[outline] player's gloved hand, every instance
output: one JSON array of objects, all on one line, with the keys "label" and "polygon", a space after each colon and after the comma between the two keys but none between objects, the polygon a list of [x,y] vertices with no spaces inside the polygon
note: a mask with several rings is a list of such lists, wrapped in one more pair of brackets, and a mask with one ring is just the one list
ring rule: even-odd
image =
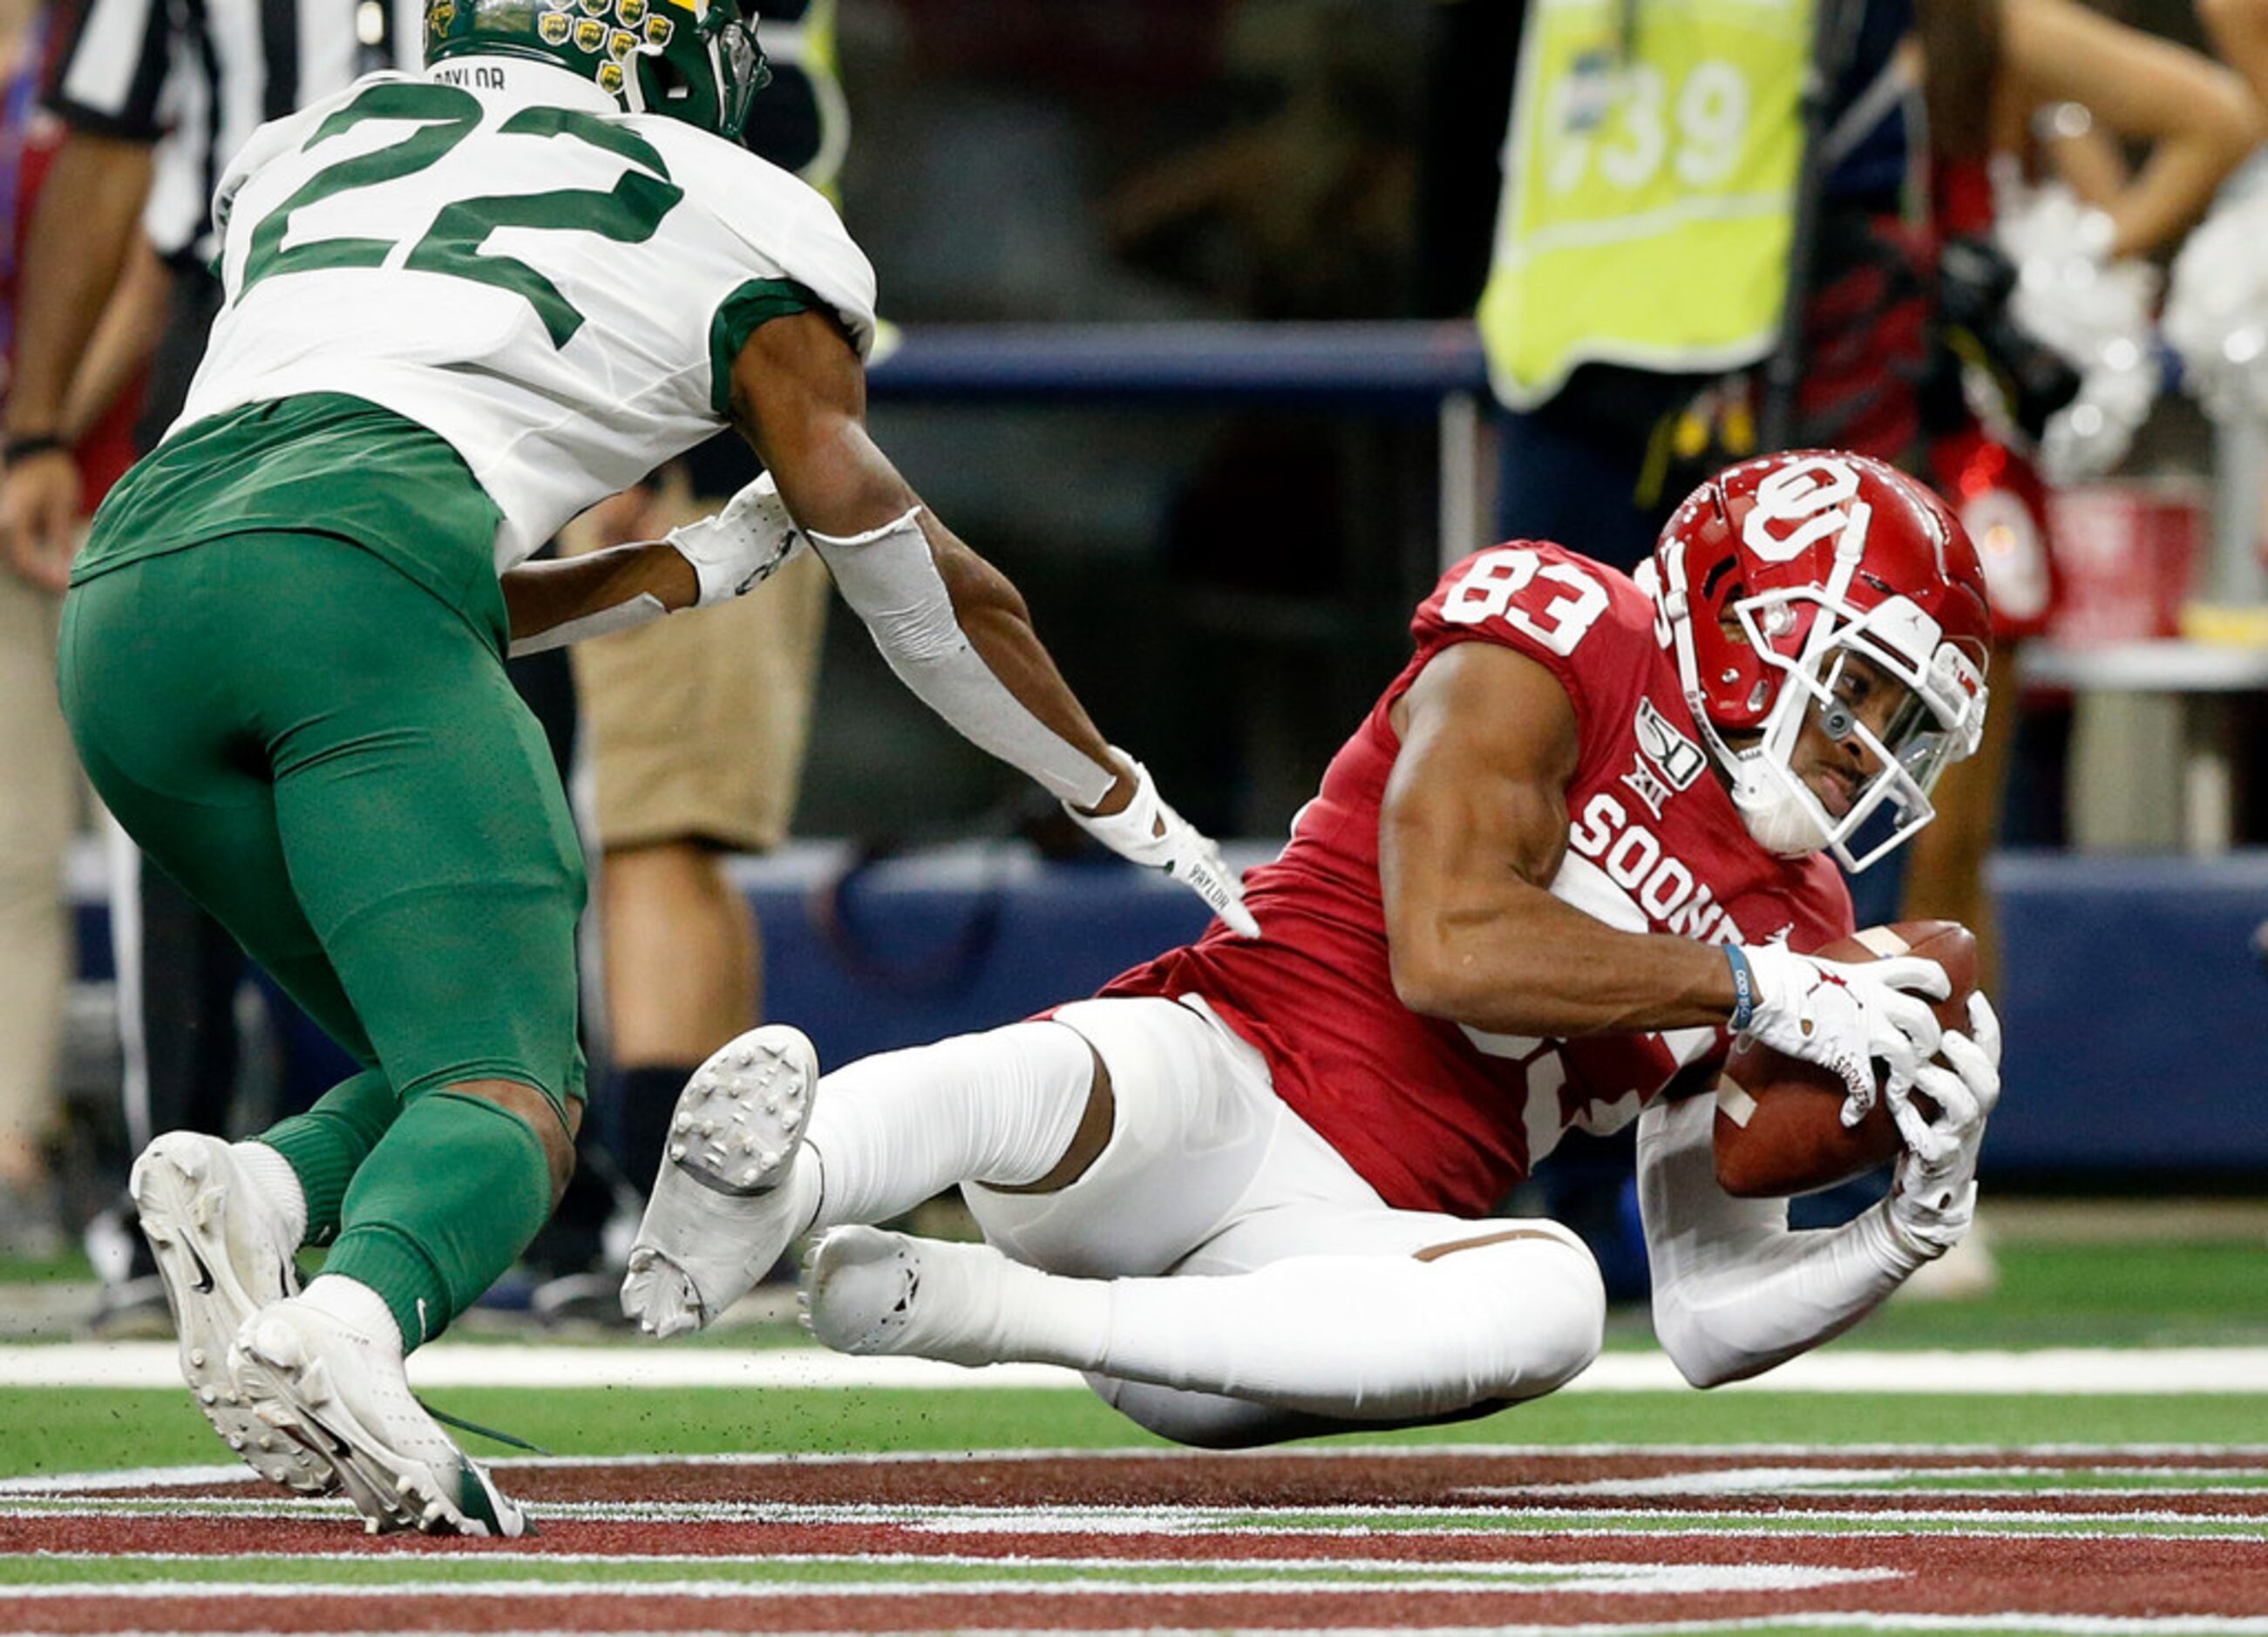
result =
[{"label": "player's gloved hand", "polygon": [[770,472],[737,492],[718,512],[670,531],[664,538],[693,566],[700,587],[696,607],[706,607],[729,601],[749,591],[809,544],[806,536],[789,514]]},{"label": "player's gloved hand", "polygon": [[1081,828],[1116,853],[1133,862],[1160,868],[1196,892],[1233,931],[1249,939],[1261,936],[1259,925],[1243,903],[1241,882],[1227,868],[1215,843],[1189,824],[1160,798],[1145,766],[1114,746],[1111,753],[1131,772],[1138,785],[1127,806],[1112,815],[1090,815],[1065,803],[1065,810]]},{"label": "player's gloved hand", "polygon": [[1970,1032],[1946,1031],[1940,1045],[1945,1065],[1926,1064],[1918,1073],[1916,1088],[1938,1106],[1935,1115],[1926,1115],[1905,1092],[1890,1099],[1906,1148],[1897,1161],[1889,1207],[1891,1228],[1915,1254],[1931,1259],[1952,1249],[1965,1235],[1972,1221],[1977,1194],[1975,1173],[1985,1127],[2000,1094],[2001,1028],[1988,1001],[1979,993],[1970,999]]},{"label": "player's gloved hand", "polygon": [[1938,962],[1916,956],[1891,957],[1861,964],[1820,960],[1776,943],[1739,947],[1734,955],[1736,981],[1744,959],[1754,989],[1734,1020],[1738,1035],[1835,1072],[1847,1089],[1840,1117],[1845,1127],[1855,1126],[1873,1107],[1878,1094],[1874,1059],[1887,1065],[1887,1091],[1895,1099],[1911,1087],[1920,1068],[1939,1049],[1941,1030],[1925,997],[1941,1000],[1950,991],[1949,980]]}]

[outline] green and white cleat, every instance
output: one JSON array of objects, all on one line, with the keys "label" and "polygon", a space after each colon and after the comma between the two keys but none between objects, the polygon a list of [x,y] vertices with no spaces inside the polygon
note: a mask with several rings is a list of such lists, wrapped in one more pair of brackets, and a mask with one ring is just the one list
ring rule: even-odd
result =
[{"label": "green and white cleat", "polygon": [[815,1051],[800,1031],[784,1025],[767,1025],[739,1036],[706,1059],[681,1094],[673,1117],[668,1154],[659,1171],[630,1257],[622,1292],[622,1311],[646,1333],[664,1339],[704,1326],[755,1285],[778,1261],[792,1240],[808,1227],[817,1205],[815,1176],[794,1163],[806,1127],[818,1075]]},{"label": "green and white cleat", "polygon": [[259,1418],[238,1392],[227,1369],[227,1349],[246,1320],[265,1305],[297,1294],[296,1244],[283,1208],[269,1198],[228,1142],[195,1132],[174,1132],[156,1138],[133,1164],[129,1183],[144,1232],[153,1252],[178,1341],[181,1373],[203,1414],[225,1442],[263,1477],[303,1494],[328,1494],[338,1486],[329,1465]]},{"label": "green and white cleat", "polygon": [[247,1320],[229,1355],[230,1372],[239,1393],[264,1423],[327,1464],[373,1534],[413,1530],[436,1535],[515,1537],[533,1531],[523,1509],[499,1491],[485,1469],[463,1452],[410,1392],[398,1343],[315,1308],[303,1298],[272,1304]]}]

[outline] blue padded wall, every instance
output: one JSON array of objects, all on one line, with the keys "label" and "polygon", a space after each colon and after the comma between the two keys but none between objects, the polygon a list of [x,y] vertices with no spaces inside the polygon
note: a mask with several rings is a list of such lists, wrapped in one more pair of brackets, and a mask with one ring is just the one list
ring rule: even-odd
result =
[{"label": "blue padded wall", "polygon": [[2160,1168],[2268,1175],[2268,966],[2255,939],[2268,917],[2268,852],[2250,852],[2217,859],[2078,858],[2058,853],[2005,853],[1995,861],[1992,880],[2003,922],[2003,993],[1996,998],[2006,1028],[2005,1093],[1985,1151],[1999,1169],[2072,1167],[2141,1173]]},{"label": "blue padded wall", "polygon": [[[2205,860],[2007,853],[1994,862],[1992,881],[2003,919],[2007,1089],[1986,1148],[1987,1173],[2100,1172],[2142,1184],[2166,1170],[2268,1183],[2268,966],[2254,940],[2268,914],[2268,852]],[[844,851],[809,845],[737,866],[766,933],[767,1015],[804,1027],[828,1064],[1011,1021],[1090,992],[1124,969],[1202,931],[1206,917],[1195,897],[1160,876],[1108,861],[1048,866],[1020,852],[958,850],[875,865],[838,889]],[[107,923],[99,903],[79,903],[82,976],[107,977]],[[294,1064],[328,1082],[332,1059],[303,1041]],[[292,1086],[286,1101],[303,1101],[321,1085]],[[1247,866],[1266,854],[1244,847],[1232,860]]]}]

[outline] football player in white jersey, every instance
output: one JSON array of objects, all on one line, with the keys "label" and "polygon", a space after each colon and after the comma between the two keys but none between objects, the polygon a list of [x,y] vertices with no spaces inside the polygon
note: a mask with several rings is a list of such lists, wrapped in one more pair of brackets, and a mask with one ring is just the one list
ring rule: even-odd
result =
[{"label": "football player in white jersey", "polygon": [[[1453,566],[1412,623],[1417,653],[1331,763],[1281,858],[1248,877],[1261,940],[1209,934],[1035,1021],[853,1063],[816,1084],[809,1045],[788,1028],[761,1029],[715,1055],[688,1086],[623,1289],[625,1309],[657,1336],[707,1323],[807,1228],[827,1229],[809,1273],[809,1321],[821,1341],[847,1352],[1076,1367],[1118,1409],[1161,1435],[1214,1446],[1468,1416],[1552,1390],[1585,1368],[1600,1346],[1604,1291],[1587,1250],[1557,1224],[1487,1214],[1572,1127],[1609,1132],[1634,1120],[1658,1335],[1683,1373],[1703,1386],[1756,1374],[1843,1331],[1963,1233],[1984,1123],[1998,1095],[1998,1028],[1980,998],[1967,1030],[1942,1032],[1920,996],[1947,994],[1942,969],[1911,955],[1848,966],[1804,955],[1851,933],[1852,901],[1828,855],[1859,867],[1928,821],[1930,785],[1981,733],[1988,622],[1980,568],[1959,522],[1913,480],[1865,458],[1817,452],[1751,461],[1703,485],[1675,515],[1640,582],[1554,544],[1514,540]],[[1836,1070],[1853,1115],[1887,1094],[1907,1145],[1893,1193],[1841,1229],[1791,1232],[1783,1201],[1729,1198],[1712,1165],[1715,1074],[1736,1032]],[[989,1242],[939,1244],[869,1228],[958,1183]],[[765,1192],[731,1185],[752,1150],[784,1182]]]},{"label": "football player in white jersey", "polygon": [[[930,514],[865,433],[862,358],[873,334],[873,274],[824,199],[733,140],[764,70],[740,0],[431,0],[423,74],[377,74],[253,136],[216,195],[225,305],[180,421],[111,494],[73,571],[60,660],[62,696],[84,762],[118,819],[366,1068],[311,1110],[243,1144],[169,1132],[138,1159],[133,1186],[175,1311],[185,1375],[215,1427],[262,1473],[306,1492],[342,1489],[375,1528],[517,1535],[525,1517],[409,1396],[401,1362],[509,1266],[556,1202],[583,1107],[573,930],[585,890],[578,841],[540,733],[504,679],[504,654],[735,597],[802,548],[815,549],[901,679],[966,736],[1037,778],[1108,845],[1174,873],[1235,925],[1251,927],[1214,849],[1165,806],[1139,765],[1107,745],[1057,673],[1013,587]],[[770,473],[711,520],[570,563],[521,564],[562,522],[730,422],[749,438]],[[305,1242],[330,1246],[323,1274],[297,1293],[291,1256]]]}]

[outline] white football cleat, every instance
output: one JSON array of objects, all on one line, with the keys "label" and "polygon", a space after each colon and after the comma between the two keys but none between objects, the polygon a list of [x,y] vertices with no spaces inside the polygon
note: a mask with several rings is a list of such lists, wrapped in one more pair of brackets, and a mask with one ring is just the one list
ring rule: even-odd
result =
[{"label": "white football cleat", "polygon": [[271,1201],[225,1140],[190,1132],[173,1132],[156,1138],[136,1161],[129,1180],[143,1232],[151,1245],[177,1334],[181,1372],[202,1412],[225,1442],[263,1477],[304,1494],[328,1494],[338,1486],[330,1465],[260,1419],[239,1394],[227,1371],[227,1350],[244,1322],[263,1306],[297,1294],[296,1244],[282,1208]]},{"label": "white football cleat", "polygon": [[753,1287],[778,1261],[792,1240],[808,1227],[817,1206],[816,1177],[794,1163],[804,1137],[818,1076],[815,1050],[799,1030],[774,1023],[741,1035],[710,1057],[692,1076],[674,1107],[668,1146],[630,1255],[622,1293],[622,1311],[645,1332],[662,1339],[702,1328]]},{"label": "white football cleat", "polygon": [[976,1368],[1006,1358],[999,1342],[1003,1274],[1013,1264],[988,1244],[928,1240],[855,1224],[834,1229],[821,1240],[810,1264],[804,1301],[806,1324],[815,1338],[832,1350],[858,1355],[914,1355]]},{"label": "white football cleat", "polygon": [[518,1537],[532,1531],[523,1509],[499,1491],[483,1467],[465,1454],[410,1392],[397,1338],[375,1335],[298,1299],[270,1304],[246,1322],[228,1357],[237,1390],[264,1423],[328,1465],[373,1534],[413,1530],[434,1535]]}]

